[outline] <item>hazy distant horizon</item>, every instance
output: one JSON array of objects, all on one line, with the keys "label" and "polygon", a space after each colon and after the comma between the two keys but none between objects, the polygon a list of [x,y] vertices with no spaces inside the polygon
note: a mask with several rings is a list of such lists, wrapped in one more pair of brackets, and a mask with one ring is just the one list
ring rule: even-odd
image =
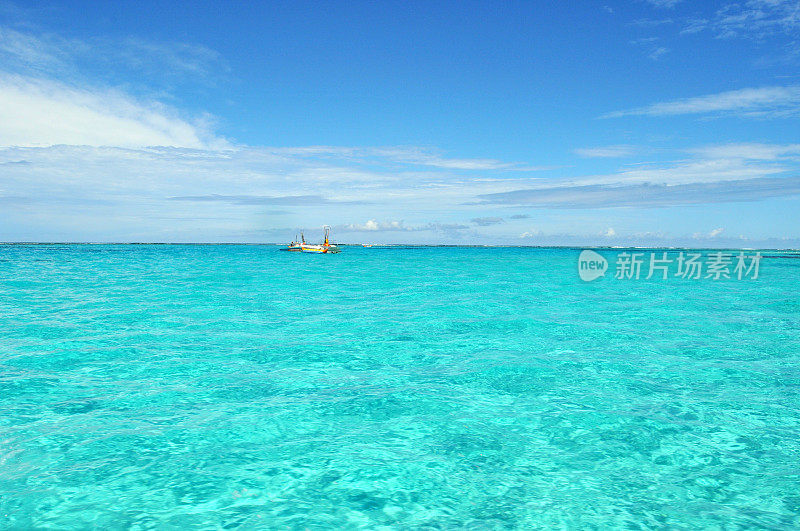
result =
[{"label": "hazy distant horizon", "polygon": [[[668,250],[672,249],[713,250],[731,250],[776,251],[800,251],[800,247],[758,247],[732,246],[666,245],[612,245],[604,244],[568,245],[544,244],[540,245],[532,244],[462,244],[440,243],[409,243],[397,242],[391,243],[347,242],[337,241],[336,244],[343,247],[351,246],[356,247],[455,247],[474,248],[530,248],[553,249],[606,249],[610,250],[627,249],[641,249]],[[210,241],[202,242],[127,242],[101,241],[97,242],[65,241],[42,242],[28,241],[11,241],[7,242],[0,242],[0,245],[151,245],[232,245],[266,246],[285,247],[288,243],[272,242],[214,242]]]}]

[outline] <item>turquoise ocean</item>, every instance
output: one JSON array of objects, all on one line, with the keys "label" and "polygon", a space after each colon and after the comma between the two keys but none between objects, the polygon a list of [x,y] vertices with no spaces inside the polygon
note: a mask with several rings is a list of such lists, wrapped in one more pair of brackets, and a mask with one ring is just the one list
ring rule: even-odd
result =
[{"label": "turquoise ocean", "polygon": [[[671,529],[800,527],[800,253],[764,251],[758,279],[615,279],[611,274],[590,283],[578,278],[578,249],[409,247],[346,247],[340,255],[295,255],[267,245],[0,245],[0,529],[262,529],[422,528],[433,529],[581,528]],[[612,263],[618,250],[598,250]]]}]

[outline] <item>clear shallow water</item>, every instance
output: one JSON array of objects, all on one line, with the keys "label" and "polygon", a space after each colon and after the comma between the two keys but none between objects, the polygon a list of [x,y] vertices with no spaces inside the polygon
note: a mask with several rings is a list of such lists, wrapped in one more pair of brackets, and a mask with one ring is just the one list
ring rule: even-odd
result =
[{"label": "clear shallow water", "polygon": [[286,528],[397,527],[464,528],[567,527],[696,528],[701,526],[798,527],[800,518],[800,260],[783,253],[766,253],[758,281],[602,280],[584,284],[576,274],[578,250],[481,248],[347,249],[335,256],[296,255],[268,246],[9,246],[0,246],[0,528],[208,528]]}]

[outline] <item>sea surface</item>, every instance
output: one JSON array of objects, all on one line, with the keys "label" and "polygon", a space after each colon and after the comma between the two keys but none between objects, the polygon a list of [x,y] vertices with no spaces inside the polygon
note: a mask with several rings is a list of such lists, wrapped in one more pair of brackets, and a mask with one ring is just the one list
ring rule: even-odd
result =
[{"label": "sea surface", "polygon": [[[641,529],[800,528],[800,254],[763,250],[758,279],[614,279],[613,271],[590,283],[578,278],[578,249],[495,248],[347,247],[338,256],[283,253],[277,246],[237,245],[0,245],[0,529],[307,529],[388,528],[458,529],[613,528]],[[619,250],[602,250],[612,269]]]}]

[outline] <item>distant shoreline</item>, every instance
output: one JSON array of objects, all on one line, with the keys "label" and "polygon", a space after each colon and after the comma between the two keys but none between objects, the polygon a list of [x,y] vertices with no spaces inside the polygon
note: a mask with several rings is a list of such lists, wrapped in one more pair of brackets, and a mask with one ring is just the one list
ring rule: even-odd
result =
[{"label": "distant shoreline", "polygon": [[[785,251],[800,252],[799,248],[788,248],[772,247],[768,248],[742,247],[646,246],[570,245],[538,245],[478,244],[370,244],[366,245],[359,243],[336,243],[343,247],[372,248],[486,248],[533,249],[554,249],[573,250],[594,249],[614,251],[627,250],[703,250],[767,251]],[[71,242],[0,242],[1,246],[79,246],[102,245],[161,246],[248,246],[285,247],[287,243],[257,243],[251,242],[245,243],[229,242]]]}]

